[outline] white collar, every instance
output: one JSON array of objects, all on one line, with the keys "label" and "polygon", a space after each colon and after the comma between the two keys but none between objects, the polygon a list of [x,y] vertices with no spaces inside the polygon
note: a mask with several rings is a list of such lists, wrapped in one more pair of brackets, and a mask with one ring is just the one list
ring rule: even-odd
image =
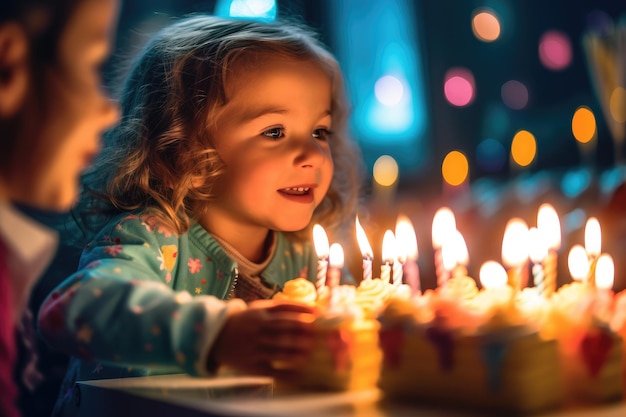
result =
[{"label": "white collar", "polygon": [[4,242],[7,252],[7,262],[10,276],[15,320],[19,320],[23,311],[27,304],[32,287],[48,266],[55,253],[58,240],[58,235],[51,229],[47,228],[23,214],[6,202],[0,202],[0,239]]}]

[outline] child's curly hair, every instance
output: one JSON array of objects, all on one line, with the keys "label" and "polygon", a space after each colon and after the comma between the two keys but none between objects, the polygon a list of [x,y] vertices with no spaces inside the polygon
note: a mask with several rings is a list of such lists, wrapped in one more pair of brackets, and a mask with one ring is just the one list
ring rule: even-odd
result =
[{"label": "child's curly hair", "polygon": [[94,166],[84,177],[85,190],[83,202],[96,195],[115,211],[126,211],[147,207],[181,234],[187,231],[192,220],[198,217],[213,197],[213,187],[225,168],[212,143],[211,131],[218,111],[226,102],[225,89],[228,73],[251,54],[272,54],[317,62],[329,75],[332,85],[332,101],[333,133],[330,144],[335,170],[329,191],[316,211],[312,222],[319,222],[331,228],[342,225],[355,214],[362,174],[361,159],[357,148],[347,135],[348,111],[341,70],[337,61],[325,48],[314,33],[301,24],[283,21],[269,23],[246,20],[231,20],[205,15],[194,15],[180,20],[158,32],[144,48],[125,83],[121,96],[122,116],[120,124],[106,135],[104,148]]}]

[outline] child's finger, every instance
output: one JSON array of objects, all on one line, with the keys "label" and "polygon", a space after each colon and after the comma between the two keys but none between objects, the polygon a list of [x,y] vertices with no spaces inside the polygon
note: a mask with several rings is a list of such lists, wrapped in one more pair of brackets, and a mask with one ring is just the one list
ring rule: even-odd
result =
[{"label": "child's finger", "polygon": [[277,329],[304,328],[312,327],[312,323],[315,321],[315,315],[309,313],[289,312],[275,312],[270,315],[266,321],[268,325]]}]

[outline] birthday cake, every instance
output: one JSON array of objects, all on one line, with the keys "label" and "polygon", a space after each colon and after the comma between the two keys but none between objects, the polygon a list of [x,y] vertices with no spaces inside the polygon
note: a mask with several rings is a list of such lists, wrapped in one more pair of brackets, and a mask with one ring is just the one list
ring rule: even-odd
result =
[{"label": "birthday cake", "polygon": [[599,403],[622,398],[624,369],[622,338],[616,330],[626,333],[626,310],[618,322],[611,306],[612,294],[607,303],[599,301],[597,293],[582,283],[566,284],[550,297],[543,296],[534,287],[515,292],[510,286],[477,290],[473,278],[457,276],[435,290],[407,300],[390,301],[379,318],[381,325],[380,337],[384,358],[379,386],[391,398],[418,400],[462,407],[472,407],[512,412],[529,413],[551,408],[560,404]]},{"label": "birthday cake", "polygon": [[393,399],[409,400],[453,406],[522,413],[534,412],[555,407],[563,402],[562,378],[559,369],[559,353],[556,341],[542,339],[536,326],[528,323],[517,306],[510,287],[478,291],[474,279],[467,277],[454,277],[436,290],[430,290],[409,300],[392,299],[379,318],[381,324],[380,339],[384,357],[379,386],[386,396]]},{"label": "birthday cake", "polygon": [[[297,379],[288,381],[290,389],[353,390],[375,388],[379,376],[382,354],[379,348],[379,323],[376,318],[388,300],[395,297],[408,298],[407,288],[403,286],[395,286],[379,279],[362,281],[359,286],[349,285],[339,285],[331,288],[326,287],[316,290],[315,285],[304,278],[298,278],[286,282],[282,292],[275,295],[275,299],[299,302],[318,307],[319,314],[314,323],[316,331],[313,352],[307,363],[300,371]],[[281,381],[277,381],[278,385],[282,386]]]}]

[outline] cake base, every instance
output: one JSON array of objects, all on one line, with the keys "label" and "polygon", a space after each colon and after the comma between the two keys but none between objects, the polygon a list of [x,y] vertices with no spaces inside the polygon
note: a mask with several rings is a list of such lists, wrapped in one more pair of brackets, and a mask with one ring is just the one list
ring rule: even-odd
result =
[{"label": "cake base", "polygon": [[560,375],[558,350],[556,341],[545,341],[535,333],[504,332],[500,334],[488,334],[472,336],[453,335],[435,327],[422,327],[411,323],[383,329],[381,335],[384,357],[379,386],[386,396],[394,400],[418,401],[422,403],[498,411],[505,411],[509,414],[526,414],[558,407],[563,403],[563,391]]}]

